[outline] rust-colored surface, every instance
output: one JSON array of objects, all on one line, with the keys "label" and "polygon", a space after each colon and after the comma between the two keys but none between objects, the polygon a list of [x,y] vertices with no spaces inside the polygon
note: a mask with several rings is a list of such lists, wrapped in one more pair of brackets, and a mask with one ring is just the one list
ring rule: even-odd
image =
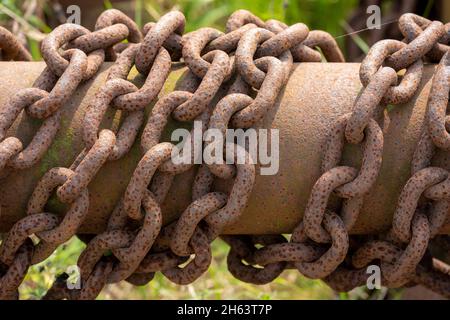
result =
[{"label": "rust-colored surface", "polygon": [[[359,76],[359,64],[337,64],[304,63],[296,65],[287,85],[278,101],[265,120],[265,125],[280,129],[280,167],[277,176],[257,176],[255,186],[247,208],[239,221],[227,229],[226,233],[256,234],[267,233],[290,233],[302,217],[312,186],[320,175],[322,149],[331,124],[340,116],[350,111],[361,87]],[[351,233],[373,233],[390,227],[398,196],[402,187],[410,176],[411,159],[421,130],[434,66],[426,66],[418,93],[409,104],[396,107],[384,114],[383,129],[385,139],[381,172],[372,190],[365,198],[361,215]],[[27,202],[40,177],[49,169],[55,166],[69,166],[83,148],[82,133],[82,120],[87,106],[106,79],[106,69],[111,65],[105,63],[96,78],[80,86],[69,103],[63,108],[62,124],[53,144],[41,162],[30,169],[12,173],[0,185],[1,202],[0,231],[7,231],[16,220],[25,215]],[[89,186],[90,196],[90,212],[80,232],[87,233],[97,233],[102,231],[115,204],[124,191],[141,155],[138,140],[129,153],[120,160],[106,163]],[[42,62],[0,62],[0,93],[0,106],[18,89],[29,87],[45,66]],[[163,208],[164,222],[171,221],[182,212],[191,201],[190,187],[194,172],[190,171],[177,177],[171,191]],[[40,123],[25,116],[20,117],[11,130],[27,144]],[[357,147],[347,147],[344,156],[343,164],[360,166],[361,150]],[[171,92],[184,69],[177,69],[171,74],[161,95]],[[47,210],[51,212],[63,213],[66,208],[55,200],[50,200]],[[449,154],[437,154],[436,163],[444,168],[450,168]],[[114,122],[114,112],[109,110],[103,122],[105,126]],[[173,122],[166,129],[165,138],[170,137],[170,132],[181,125]],[[230,187],[219,182],[215,183],[218,190],[224,190]],[[443,231],[450,232],[450,220]],[[144,80],[137,76],[138,83]]]}]

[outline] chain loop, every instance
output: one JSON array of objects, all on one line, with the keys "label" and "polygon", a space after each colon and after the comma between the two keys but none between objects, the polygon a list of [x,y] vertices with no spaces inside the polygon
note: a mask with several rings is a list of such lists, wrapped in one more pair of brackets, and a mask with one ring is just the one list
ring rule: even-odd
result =
[{"label": "chain loop", "polygon": [[211,67],[211,63],[203,58],[201,55],[207,45],[217,39],[217,40],[223,38],[223,33],[213,28],[202,28],[188,34],[183,37],[183,44],[182,55],[185,62],[189,68],[189,70],[199,78],[204,78]]},{"label": "chain loop", "polygon": [[136,220],[141,220],[143,216],[140,210],[141,203],[148,185],[149,185],[152,178],[159,166],[170,158],[172,152],[173,146],[171,143],[159,143],[147,151],[140,161],[135,170],[126,189],[123,201],[124,209],[129,217]]},{"label": "chain loop", "polygon": [[447,52],[443,57],[437,69],[433,79],[432,89],[428,103],[429,108],[428,115],[428,132],[433,142],[439,149],[450,150],[450,136],[446,128],[446,118],[447,106],[449,98],[449,90],[450,88],[448,82],[450,78],[450,57]]},{"label": "chain loop", "polygon": [[[286,262],[283,261],[271,263],[264,266],[264,268],[256,268],[250,265],[246,265],[241,261],[244,260],[251,263],[255,251],[254,246],[256,244],[272,245],[276,242],[280,242],[281,238],[274,239],[271,237],[260,236],[259,239],[250,239],[244,236],[239,237],[221,236],[230,246],[230,251],[227,258],[227,265],[229,270],[236,278],[246,282],[260,285],[269,283],[279,276],[286,266]],[[282,241],[286,241],[281,235]]]},{"label": "chain loop", "polygon": [[136,56],[136,67],[140,73],[147,75],[158,53],[161,49],[164,43],[169,37],[171,34],[176,33],[181,35],[184,31],[185,19],[184,15],[180,12],[176,11],[172,11],[163,16],[146,35]]},{"label": "chain loop", "polygon": [[[19,249],[29,238],[29,236],[39,232],[51,230],[58,226],[60,220],[57,215],[46,213],[38,213],[23,218],[16,223],[14,225],[11,230],[3,241],[0,247],[0,261],[8,266],[12,264]],[[34,254],[36,255],[36,251],[42,246],[39,243],[35,248]]]},{"label": "chain loop", "polygon": [[[106,162],[116,160],[126,155],[134,143],[144,119],[145,110],[159,95],[175,61],[184,61],[188,70],[173,92],[160,98],[152,108],[141,138],[141,148],[144,154],[137,166],[123,196],[110,215],[106,231],[92,238],[86,238],[87,246],[77,261],[81,274],[82,289],[70,291],[65,285],[68,275],[60,275],[44,298],[94,299],[106,284],[124,280],[135,285],[145,285],[159,271],[172,282],[185,285],[198,279],[211,264],[211,242],[219,236],[231,246],[227,261],[230,272],[239,280],[263,285],[275,279],[287,268],[295,268],[307,277],[323,279],[335,289],[348,290],[367,281],[366,266],[375,261],[381,265],[383,284],[392,288],[417,282],[449,296],[450,288],[447,266],[427,253],[430,240],[436,237],[447,218],[450,207],[450,177],[446,168],[432,167],[435,151],[449,149],[450,116],[446,115],[449,91],[448,70],[448,25],[410,14],[403,15],[398,23],[406,41],[384,40],[373,45],[360,67],[360,78],[363,88],[355,102],[353,111],[336,119],[325,146],[320,176],[313,187],[301,222],[295,228],[289,241],[282,235],[222,235],[224,228],[229,227],[241,217],[250,197],[256,178],[256,162],[245,148],[237,143],[225,143],[226,159],[234,165],[219,162],[205,163],[198,167],[192,186],[192,203],[183,209],[179,218],[163,227],[162,207],[176,176],[194,168],[197,156],[193,150],[186,150],[190,163],[177,163],[170,158],[178,147],[160,140],[171,115],[176,121],[194,122],[193,131],[199,128],[203,136],[207,129],[217,130],[224,136],[230,126],[241,130],[262,127],[262,121],[273,107],[293,68],[293,61],[321,62],[324,58],[330,62],[345,62],[342,53],[331,35],[318,29],[310,31],[302,22],[289,26],[277,20],[263,21],[244,9],[233,13],[227,22],[226,33],[206,27],[183,36],[185,17],[175,10],[144,26],[142,35],[136,23],[118,10],[110,9],[101,14],[92,32],[78,25],[66,24],[56,28],[42,42],[42,54],[47,65],[31,88],[18,91],[0,110],[0,170],[28,168],[38,162],[49,147],[58,129],[62,110],[80,84],[94,76],[106,58],[115,61],[110,69],[105,83],[91,101],[84,117],[82,135],[85,146],[69,168],[52,168],[40,179],[29,200],[26,217],[16,222],[0,246],[0,299],[18,299],[17,289],[29,266],[45,259],[61,244],[75,235],[89,212],[89,184]],[[375,117],[388,104],[403,104],[413,99],[422,79],[424,61],[441,59],[433,80],[424,129],[412,161],[412,175],[401,192],[390,233],[349,239],[349,232],[355,224],[362,208],[364,197],[375,184],[381,168],[383,149],[383,132]],[[7,133],[24,109],[30,117],[44,120],[41,127],[25,149],[20,139]],[[1,59],[30,60],[26,50],[6,29],[0,28]],[[362,160],[359,170],[342,163],[345,143],[361,144]],[[55,188],[58,201],[70,204],[64,218],[43,211]],[[99,128],[110,107],[120,111],[121,123],[115,131]],[[134,65],[146,80],[140,89],[127,79]],[[214,191],[216,178],[233,181],[228,193]],[[339,197],[339,211],[332,211],[327,201],[333,196]],[[213,141],[207,139],[201,149],[211,149]],[[36,235],[38,242],[35,246],[29,237]]]},{"label": "chain loop", "polygon": [[275,103],[283,85],[285,84],[286,76],[281,62],[277,58],[269,57],[264,57],[255,61],[255,66],[259,67],[267,72],[264,80],[253,103],[247,107],[235,113],[231,119],[231,127],[248,128],[254,125],[259,121],[263,119],[266,114]]},{"label": "chain loop", "polygon": [[161,209],[158,203],[151,193],[148,190],[142,200],[142,205],[145,212],[144,221],[142,222],[142,226],[130,245],[125,248],[112,249],[113,254],[121,261],[118,265],[114,267],[108,278],[108,282],[112,283],[121,281],[129,277],[139,265],[151,248],[159,233],[162,226],[162,216]]},{"label": "chain loop", "polygon": [[234,12],[228,19],[226,25],[226,33],[229,33],[247,24],[252,24],[256,25],[261,28],[265,28],[265,23],[259,18],[250,12],[246,10],[241,9]]},{"label": "chain loop", "polygon": [[204,112],[218,91],[225,79],[229,71],[230,65],[230,61],[228,55],[221,51],[215,51],[214,58],[208,71],[203,78],[199,86],[191,98],[175,109],[172,113],[173,118],[178,121],[191,121],[193,120]]},{"label": "chain loop", "polygon": [[[136,86],[129,82],[121,79],[114,79],[106,82],[105,84],[96,95],[94,100],[89,104],[83,123],[83,138],[86,148],[91,149],[95,144],[99,138],[98,133],[101,122],[112,100],[117,96],[138,91]],[[112,151],[109,155],[108,160],[116,160],[122,158],[131,148],[137,136],[139,130],[144,119],[144,111],[138,110],[129,113],[123,117],[123,121],[118,131],[115,144]]]},{"label": "chain loop", "polygon": [[227,203],[227,197],[225,194],[217,192],[211,192],[196,200],[190,204],[182,214],[178,220],[170,245],[172,251],[179,256],[189,256],[191,253],[191,248],[189,248],[189,244],[196,231],[201,220],[205,218],[205,217],[221,208]]},{"label": "chain loop", "polygon": [[28,114],[33,117],[39,119],[45,119],[52,115],[64,105],[74,93],[78,86],[82,81],[87,68],[87,55],[78,49],[66,50],[61,57],[62,59],[69,58],[69,63],[66,68],[57,81],[47,97],[42,98],[32,104],[26,109]]},{"label": "chain loop", "polygon": [[[147,106],[154,100],[162,88],[169,74],[171,66],[171,61],[170,56],[166,49],[162,48],[158,51],[149,72],[143,85],[140,89],[134,92],[125,93],[117,96],[112,100],[112,105],[118,109],[125,110],[130,112],[143,110]],[[115,65],[113,66],[109,75],[108,76],[108,80],[117,79],[115,78],[126,80],[129,72],[133,66],[133,61],[135,61],[137,54],[142,46],[142,44],[137,45],[131,45],[120,54]]]},{"label": "chain loop", "polygon": [[[182,36],[176,33],[172,33],[163,44],[164,48],[170,53],[172,61],[179,61],[182,56]],[[145,24],[143,28],[143,32],[144,36],[157,24],[153,22],[148,22],[150,23]]]},{"label": "chain loop", "polygon": [[27,50],[12,33],[8,30],[0,26],[0,61],[11,61],[9,60],[18,61],[31,61],[32,59],[31,55]]},{"label": "chain loop", "polygon": [[[363,157],[360,171],[354,180],[338,187],[334,191],[339,197],[346,198],[354,198],[366,194],[374,184],[381,168],[383,145],[384,138],[380,127],[375,120],[371,119],[365,130],[365,136],[362,147],[363,151]],[[345,129],[349,120],[351,115],[348,114],[341,117],[337,122],[330,135],[326,145],[322,163],[322,172],[325,172],[337,166],[341,160],[345,141]]]},{"label": "chain loop", "polygon": [[406,248],[398,258],[394,264],[381,264],[384,276],[389,282],[391,287],[399,287],[406,284],[414,273],[416,267],[424,255],[427,248],[430,235],[430,230],[428,221],[426,216],[418,212],[417,212],[412,220],[412,224],[411,238]]},{"label": "chain loop", "polygon": [[114,133],[104,128],[100,133],[97,141],[87,153],[75,169],[74,174],[70,176],[64,184],[58,188],[57,193],[59,199],[65,203],[71,203],[77,199],[81,193],[86,187],[101,167],[107,160],[111,153],[116,143],[116,138]]},{"label": "chain loop", "polygon": [[[142,42],[143,37],[136,23],[122,12],[116,9],[108,9],[101,14],[98,18],[95,25],[95,31],[108,28],[117,24],[125,25],[127,29],[127,37],[128,43],[124,45],[128,45],[130,43],[138,43]],[[119,45],[123,44],[122,42],[118,41],[113,43],[113,45],[108,48],[104,48],[109,61],[115,61],[119,52],[116,50]]]},{"label": "chain loop", "polygon": [[5,265],[0,261],[0,300],[16,300],[18,297],[18,291],[17,289],[22,282],[25,277],[29,267],[31,264],[31,260],[33,253],[33,244],[31,240],[27,239],[24,244],[20,246],[14,259],[9,266]]},{"label": "chain loop", "polygon": [[397,75],[394,69],[387,67],[383,67],[372,76],[368,85],[363,90],[361,94],[357,99],[352,113],[347,124],[345,132],[346,138],[350,143],[357,144],[363,140],[364,136],[363,132],[370,120],[374,116],[375,110],[380,104],[383,97],[389,89],[391,85],[395,85],[397,81]]},{"label": "chain loop", "polygon": [[[348,239],[348,234],[345,226],[341,219],[334,213],[327,211],[324,216],[323,221],[325,229],[331,236],[331,247],[318,259],[312,262],[299,262],[295,263],[296,268],[303,274],[308,277],[313,279],[324,278],[337,268],[344,260],[347,254],[349,240]],[[308,229],[305,224],[305,230],[309,230]]]},{"label": "chain loop", "polygon": [[[408,242],[411,237],[411,223],[418,204],[419,198],[426,189],[441,182],[442,182],[448,178],[449,174],[446,170],[435,167],[429,167],[418,172],[411,177],[405,185],[400,195],[397,208],[393,218],[392,227],[392,231],[394,236],[403,242]],[[441,205],[434,207],[435,212],[431,215],[439,215],[444,214],[445,218],[448,208]],[[440,213],[441,209],[444,213]]]}]

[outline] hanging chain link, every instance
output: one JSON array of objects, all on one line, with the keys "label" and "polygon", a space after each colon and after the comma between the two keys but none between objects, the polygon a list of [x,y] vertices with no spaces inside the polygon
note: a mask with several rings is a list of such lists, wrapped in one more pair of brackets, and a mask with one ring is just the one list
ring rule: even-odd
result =
[{"label": "hanging chain link", "polygon": [[[105,60],[114,61],[105,82],[90,103],[84,116],[82,137],[85,147],[69,168],[51,168],[39,181],[28,202],[27,215],[14,225],[0,246],[0,299],[18,299],[18,288],[30,265],[43,261],[60,245],[75,235],[89,212],[89,184],[105,163],[123,158],[136,141],[144,121],[145,108],[156,100],[140,137],[142,156],[122,196],[110,216],[106,230],[90,239],[77,262],[81,277],[81,289],[69,290],[66,284],[68,274],[60,274],[44,299],[94,299],[106,284],[125,280],[134,285],[147,284],[158,271],[175,284],[188,285],[206,272],[211,262],[211,242],[220,236],[231,247],[227,261],[230,272],[240,280],[256,284],[270,283],[286,269],[295,268],[308,278],[323,279],[336,290],[349,290],[367,281],[366,266],[376,260],[381,266],[384,286],[399,287],[412,282],[421,284],[450,297],[450,279],[447,266],[429,254],[428,242],[437,235],[447,216],[450,205],[450,174],[443,168],[430,166],[437,149],[446,151],[450,149],[447,115],[450,67],[447,25],[411,14],[404,14],[398,23],[405,41],[383,40],[373,45],[360,67],[360,77],[363,88],[354,103],[353,110],[337,119],[331,128],[324,150],[321,173],[313,187],[302,219],[288,240],[283,235],[222,235],[224,228],[239,220],[247,204],[256,178],[255,163],[245,148],[236,143],[225,145],[233,151],[226,160],[234,160],[243,155],[246,162],[242,164],[195,164],[195,150],[180,150],[173,143],[161,142],[162,134],[170,118],[194,125],[200,121],[202,135],[208,129],[219,130],[223,135],[228,127],[243,129],[263,127],[262,121],[274,105],[296,62],[345,62],[344,58],[334,38],[324,31],[310,30],[302,22],[289,26],[275,20],[264,21],[245,10],[235,11],[227,21],[225,34],[213,28],[203,28],[183,35],[185,19],[182,13],[174,11],[163,16],[158,22],[145,24],[142,33],[134,22],[120,11],[112,9],[101,14],[92,32],[78,25],[64,24],[52,31],[42,42],[42,55],[47,65],[31,88],[19,90],[0,110],[0,171],[26,169],[37,163],[49,148],[58,130],[63,106],[67,103],[81,83],[93,77]],[[383,152],[383,134],[378,115],[389,105],[401,105],[414,98],[422,78],[424,62],[439,61],[429,98],[426,124],[412,161],[412,174],[401,193],[390,232],[360,241],[348,235],[360,215],[364,198],[376,183],[381,168]],[[192,201],[176,220],[164,226],[161,208],[177,175],[197,169],[191,190]],[[43,123],[27,147],[16,137],[6,134],[23,110]],[[31,60],[31,56],[9,31],[0,27],[0,51],[2,60]],[[157,99],[175,61],[183,61],[189,70],[173,92]],[[360,169],[341,164],[345,144],[359,145],[363,151]],[[54,192],[60,202],[69,204],[65,217],[45,212],[46,203]],[[109,107],[121,114],[120,127],[113,129],[99,129]],[[145,80],[140,89],[127,79],[134,66]],[[228,193],[214,191],[215,179],[232,181],[232,186]],[[171,157],[176,150],[187,154],[190,164],[174,163]],[[327,204],[332,195],[342,199],[339,212],[332,211]],[[207,139],[202,148],[207,148],[211,142]],[[39,240],[36,244],[30,239],[34,235]]]},{"label": "hanging chain link", "polygon": [[16,37],[8,30],[0,26],[0,61],[32,61],[32,56],[28,51]]}]

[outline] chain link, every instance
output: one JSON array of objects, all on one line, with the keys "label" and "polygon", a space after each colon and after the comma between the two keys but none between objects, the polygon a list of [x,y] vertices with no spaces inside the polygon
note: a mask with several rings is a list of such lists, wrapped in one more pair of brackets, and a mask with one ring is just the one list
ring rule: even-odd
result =
[{"label": "chain link", "polygon": [[[407,13],[400,18],[400,28],[408,43],[407,45],[385,39],[374,45],[361,66],[361,80],[363,84],[369,81],[369,75],[374,73],[383,61],[397,70],[404,68],[408,70],[399,86],[390,88],[389,96],[384,97],[384,103],[403,102],[411,98],[420,81],[422,65],[417,64],[417,59],[443,57],[435,73],[429,98],[424,130],[419,141],[412,160],[412,177],[407,181],[400,194],[391,229],[388,233],[379,236],[379,240],[370,240],[354,249],[350,266],[343,264],[325,280],[337,290],[348,290],[356,286],[364,284],[368,277],[364,274],[366,266],[374,260],[380,260],[383,280],[383,285],[390,287],[400,287],[412,282],[424,285],[449,298],[450,277],[441,271],[443,263],[436,259],[427,265],[425,260],[430,239],[436,236],[445,222],[449,208],[448,186],[447,181],[449,175],[446,169],[431,166],[431,160],[437,148],[443,148],[442,139],[436,138],[436,132],[445,133],[445,116],[448,99],[448,76],[445,69],[447,55],[443,49],[439,55],[438,51],[446,46],[438,42],[444,38],[446,28],[439,22],[431,22],[421,17]],[[406,90],[400,95],[392,93],[402,87]],[[408,76],[412,84],[403,86]],[[424,196],[426,202],[418,201]]]}]

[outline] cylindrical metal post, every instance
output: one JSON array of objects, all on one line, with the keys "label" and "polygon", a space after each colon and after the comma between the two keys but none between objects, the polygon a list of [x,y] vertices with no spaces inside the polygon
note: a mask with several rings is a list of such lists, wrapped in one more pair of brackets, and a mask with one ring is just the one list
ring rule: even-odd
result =
[{"label": "cylindrical metal post", "polygon": [[[320,165],[323,146],[330,128],[337,117],[350,111],[361,87],[358,74],[359,64],[341,64],[304,63],[297,64],[285,89],[264,122],[265,126],[280,129],[280,148],[279,171],[275,176],[257,176],[256,183],[248,206],[238,223],[226,229],[226,233],[256,234],[267,233],[289,233],[301,219],[311,188],[320,174]],[[411,159],[422,127],[434,66],[427,65],[419,92],[409,104],[391,109],[380,117],[385,137],[382,170],[375,186],[365,198],[361,216],[351,233],[371,233],[386,229],[390,226],[400,190],[409,177]],[[86,108],[96,92],[104,82],[109,64],[105,64],[100,74],[93,80],[81,86],[71,102],[65,106],[61,128],[54,143],[41,162],[28,170],[13,172],[0,181],[1,208],[0,231],[7,231],[25,212],[27,201],[40,177],[49,169],[55,166],[68,166],[83,148],[82,137],[82,120]],[[141,155],[138,141],[130,153],[119,161],[109,162],[102,168],[90,186],[90,213],[80,232],[97,233],[102,230],[113,207],[122,194]],[[19,89],[29,87],[44,67],[44,63],[2,62],[0,66],[0,106]],[[193,174],[192,170],[177,177],[163,209],[165,222],[172,221],[190,202],[190,187]],[[10,130],[27,143],[40,124],[23,115]],[[359,167],[361,151],[356,147],[348,146],[342,163]],[[177,81],[185,70],[178,68],[170,76],[162,95],[173,90]],[[449,154],[437,154],[435,163],[450,169]],[[48,211],[64,213],[64,206],[54,199],[48,205]],[[170,132],[181,124],[172,122],[167,129],[166,138],[170,137]],[[115,123],[114,112],[109,112],[104,123]],[[223,190],[231,187],[225,183],[217,180],[216,189]],[[443,231],[448,233],[450,229],[450,220]],[[136,83],[143,82],[137,75]]]}]

